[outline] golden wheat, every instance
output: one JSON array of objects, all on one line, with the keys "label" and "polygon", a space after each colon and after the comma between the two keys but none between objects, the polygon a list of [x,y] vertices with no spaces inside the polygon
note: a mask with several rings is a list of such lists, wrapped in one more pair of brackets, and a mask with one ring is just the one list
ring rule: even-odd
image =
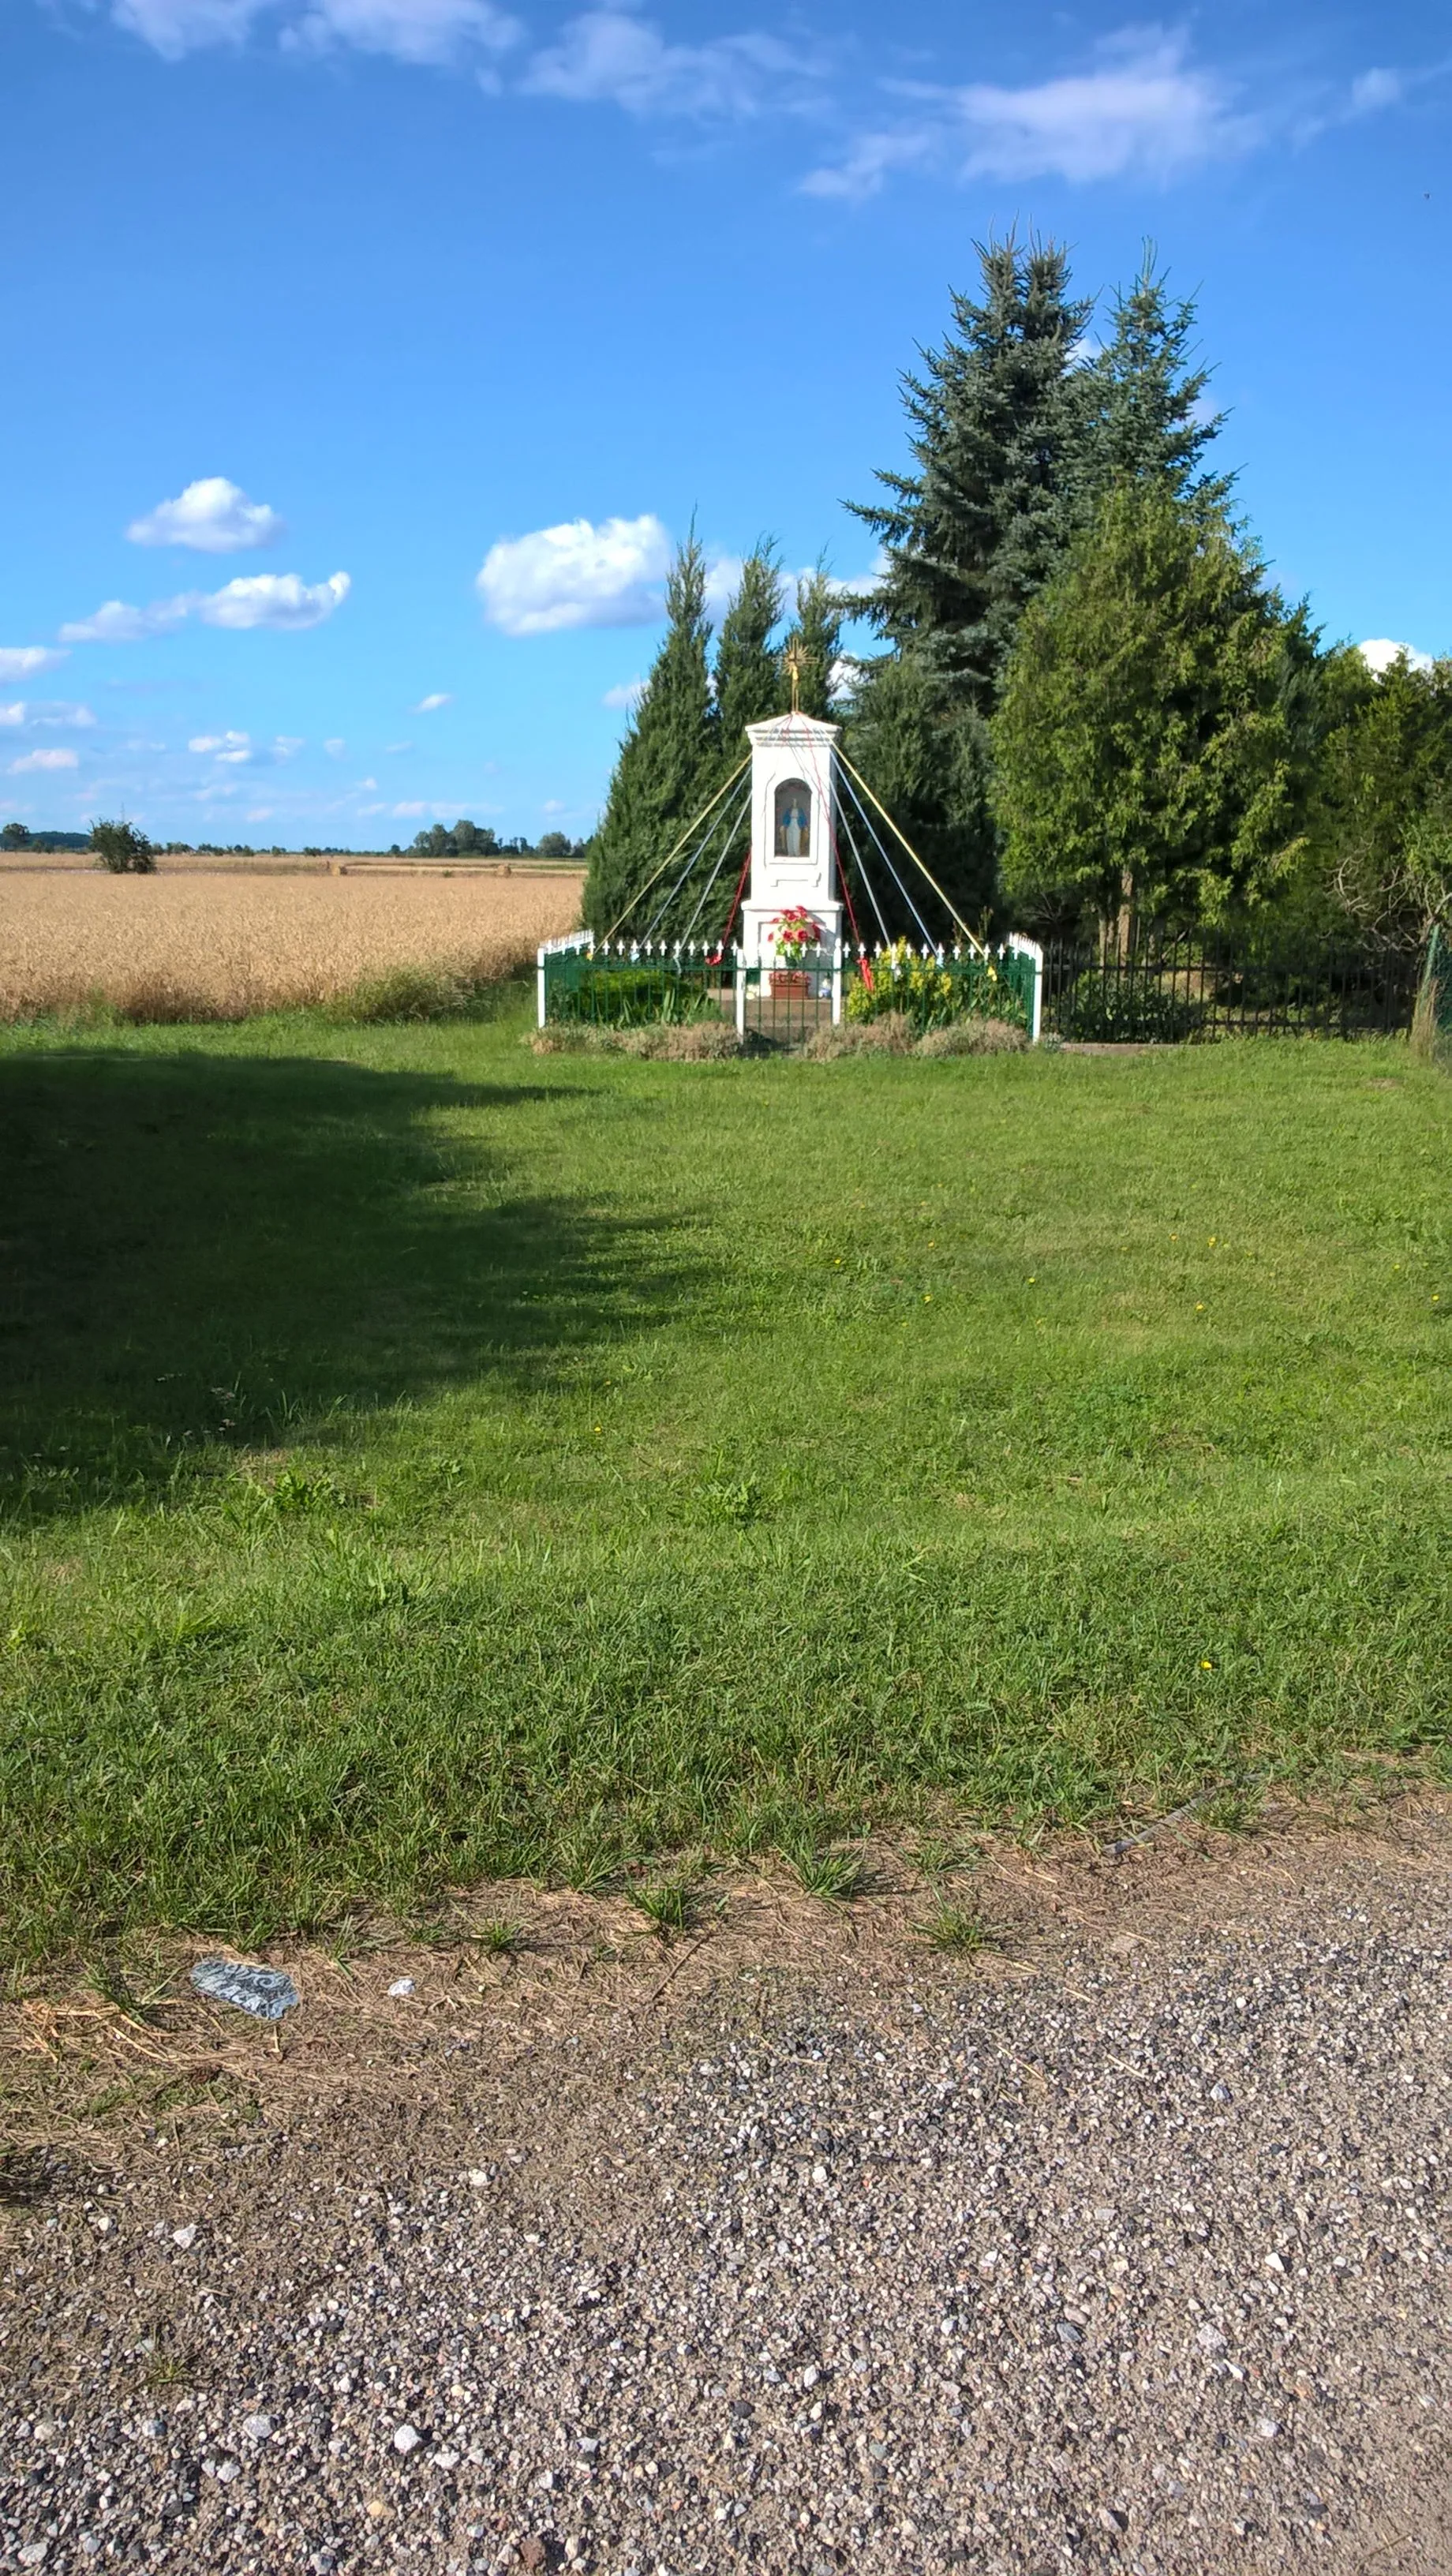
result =
[{"label": "golden wheat", "polygon": [[579,916],[579,879],[339,877],[110,876],[59,872],[0,876],[0,1019],[105,1005],[133,1019],[240,1018],[263,1010],[320,1002],[404,966],[472,981],[506,974],[531,960],[539,941],[568,929]]}]

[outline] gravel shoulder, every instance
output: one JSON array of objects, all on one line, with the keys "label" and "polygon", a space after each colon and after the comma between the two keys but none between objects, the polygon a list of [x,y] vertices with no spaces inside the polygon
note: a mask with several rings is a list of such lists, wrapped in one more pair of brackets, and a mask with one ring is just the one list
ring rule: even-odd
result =
[{"label": "gravel shoulder", "polygon": [[193,1946],[158,1945],[150,1989],[55,1981],[14,1998],[0,2023],[6,2211],[0,2254],[0,2568],[201,2570],[506,2569],[861,2571],[1322,2570],[1329,2576],[1447,2576],[1452,2560],[1447,2200],[1451,1814],[1430,1801],[1335,1834],[1289,1816],[1236,1840],[1184,1828],[1121,1858],[983,1848],[970,1882],[996,1946],[962,1959],[924,1948],[928,1890],[901,1853],[881,1856],[878,1895],[832,1910],[763,1880],[722,1887],[724,1910],[669,1947],[642,1936],[627,1907],[570,1896],[530,1900],[520,1959],[492,1962],[478,1942],[272,1950],[304,1994],[280,2039],[184,1992]]}]

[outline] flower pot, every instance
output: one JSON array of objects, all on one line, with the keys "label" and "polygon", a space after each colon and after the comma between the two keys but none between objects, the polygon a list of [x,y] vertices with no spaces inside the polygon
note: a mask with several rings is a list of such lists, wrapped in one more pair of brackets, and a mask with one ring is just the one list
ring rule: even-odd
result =
[{"label": "flower pot", "polygon": [[774,998],[806,997],[809,993],[811,978],[807,972],[796,969],[773,969],[770,973],[770,989]]}]

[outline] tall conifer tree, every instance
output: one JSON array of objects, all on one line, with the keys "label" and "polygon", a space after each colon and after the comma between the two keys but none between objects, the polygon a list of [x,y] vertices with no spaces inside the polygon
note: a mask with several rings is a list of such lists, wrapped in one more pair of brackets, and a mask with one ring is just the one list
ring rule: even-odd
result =
[{"label": "tall conifer tree", "polygon": [[771,639],[783,613],[782,583],[774,549],[762,540],[743,563],[736,587],[722,619],[715,651],[715,705],[720,738],[720,767],[727,776],[749,752],[744,728],[780,713],[783,705],[781,665]]},{"label": "tall conifer tree", "polygon": [[1150,477],[1164,480],[1177,496],[1213,510],[1225,507],[1234,477],[1209,474],[1202,461],[1224,423],[1224,414],[1205,415],[1203,405],[1211,374],[1192,358],[1196,316],[1193,300],[1171,301],[1166,273],[1156,270],[1154,245],[1146,242],[1141,268],[1131,288],[1117,293],[1112,310],[1113,338],[1082,377],[1086,411],[1084,430],[1086,478],[1092,503],[1117,480]]},{"label": "tall conifer tree", "polygon": [[819,563],[813,571],[799,578],[796,585],[796,614],[782,657],[781,704],[791,706],[790,655],[796,661],[797,701],[801,712],[823,721],[830,719],[833,671],[838,663],[843,612],[841,602],[823,563]]},{"label": "tall conifer tree", "polygon": [[994,723],[995,796],[1006,839],[1005,874],[1011,890],[1028,900],[1075,889],[1122,953],[1131,943],[1136,916],[1212,919],[1268,899],[1297,856],[1296,749],[1284,686],[1286,610],[1226,514],[1179,497],[1164,476],[1147,474],[1117,482],[1023,620]]},{"label": "tall conifer tree", "polygon": [[1082,472],[1083,374],[1072,364],[1091,308],[1069,296],[1067,255],[1056,243],[1019,245],[1014,237],[980,246],[982,300],[952,294],[952,325],[940,350],[925,352],[925,374],[902,381],[916,472],[880,474],[887,499],[853,507],[878,538],[885,555],[884,576],[863,606],[898,649],[916,650],[951,698],[990,714],[1021,611],[1053,568],[1072,530],[1074,494]]},{"label": "tall conifer tree", "polygon": [[[718,727],[708,682],[709,625],[705,613],[706,564],[693,532],[677,553],[666,584],[667,630],[617,759],[604,816],[593,841],[584,899],[584,919],[599,933],[612,928],[663,861],[677,837],[719,783]],[[680,925],[672,914],[660,923],[658,935],[667,936]],[[645,923],[632,917],[628,928],[640,931]]]}]

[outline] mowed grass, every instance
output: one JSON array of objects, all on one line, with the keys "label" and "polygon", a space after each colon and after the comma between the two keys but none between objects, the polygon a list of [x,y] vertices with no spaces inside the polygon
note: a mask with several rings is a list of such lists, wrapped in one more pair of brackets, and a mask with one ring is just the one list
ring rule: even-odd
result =
[{"label": "mowed grass", "polygon": [[227,1028],[9,1035],[0,1053],[4,1305],[1,1872],[11,1944],[27,1952],[157,1921],[256,1939],[379,1901],[411,1909],[484,1875],[551,1874],[590,1886],[655,1854],[814,1850],[881,1818],[1080,1824],[1172,1805],[1206,1782],[1318,1784],[1379,1761],[1441,1762],[1448,1729],[1452,1085],[1397,1048],[1253,1042],[1132,1057],[680,1064],[531,1055],[509,1016],[494,1023],[344,1030],[299,1016]]}]

